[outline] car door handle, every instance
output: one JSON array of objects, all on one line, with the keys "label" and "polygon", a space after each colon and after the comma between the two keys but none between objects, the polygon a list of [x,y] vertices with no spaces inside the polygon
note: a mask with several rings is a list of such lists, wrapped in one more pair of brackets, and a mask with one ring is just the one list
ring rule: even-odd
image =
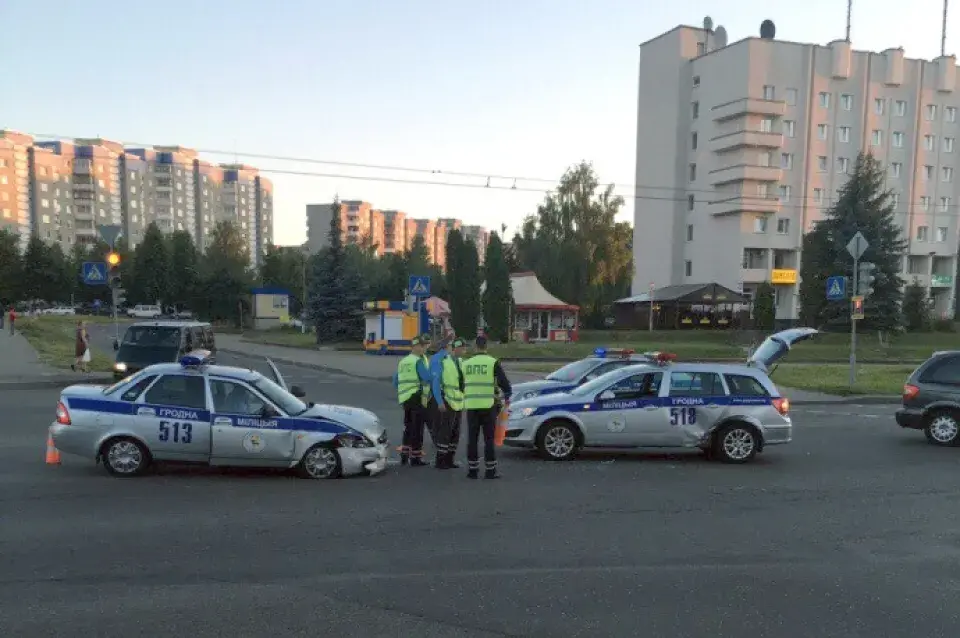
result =
[{"label": "car door handle", "polygon": [[230,418],[224,417],[219,417],[214,419],[214,425],[221,426],[229,426],[233,424],[233,422]]}]

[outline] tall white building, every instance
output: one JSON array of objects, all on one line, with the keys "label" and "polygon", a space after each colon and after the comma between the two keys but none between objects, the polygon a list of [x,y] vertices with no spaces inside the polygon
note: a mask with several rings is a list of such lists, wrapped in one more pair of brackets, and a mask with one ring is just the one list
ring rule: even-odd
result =
[{"label": "tall white building", "polygon": [[956,117],[960,106],[955,55],[929,61],[908,59],[901,48],[878,53],[855,51],[847,41],[834,41],[825,46],[776,40],[772,23],[766,23],[761,37],[748,37],[728,45],[725,30],[679,26],[641,45],[639,78],[633,295],[647,292],[649,286],[715,282],[750,293],[764,280],[775,284],[778,319],[797,319],[802,234],[809,231],[834,201],[850,174],[859,151],[869,151],[887,167],[887,187],[893,191],[897,217],[910,244],[901,275],[928,288],[938,313],[953,313],[957,266],[960,189],[960,120]]}]

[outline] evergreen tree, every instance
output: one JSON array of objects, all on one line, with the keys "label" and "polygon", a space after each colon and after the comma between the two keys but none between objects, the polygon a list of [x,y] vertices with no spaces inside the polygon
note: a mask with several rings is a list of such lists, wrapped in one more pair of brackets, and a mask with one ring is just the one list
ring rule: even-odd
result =
[{"label": "evergreen tree", "polygon": [[465,306],[465,278],[463,254],[464,250],[464,239],[460,230],[454,229],[448,233],[445,246],[447,267],[446,273],[447,293],[445,298],[449,305],[451,314],[450,321],[456,336],[466,337],[465,326],[469,319],[468,310]]},{"label": "evergreen tree", "polygon": [[[482,274],[479,264],[479,258],[476,246],[472,240],[466,238],[459,248],[461,252],[460,263],[462,274],[459,293],[462,319],[458,323],[454,323],[457,335],[467,339],[474,339],[477,334],[477,330],[481,315],[481,298]],[[451,307],[454,319],[456,322],[456,314]]]},{"label": "evergreen tree", "polygon": [[21,295],[24,300],[43,300],[51,303],[66,302],[70,300],[71,284],[66,278],[66,259],[59,245],[52,246],[45,243],[35,235],[30,237],[23,258],[23,266],[21,282]]},{"label": "evergreen tree", "polygon": [[168,303],[180,309],[191,306],[196,295],[199,282],[199,255],[191,234],[186,231],[176,231],[169,237],[169,251],[170,271],[168,283]]},{"label": "evergreen tree", "polygon": [[492,232],[486,247],[484,262],[484,268],[485,288],[482,297],[482,313],[488,335],[491,339],[504,342],[509,339],[512,322],[512,314],[513,302],[509,265],[504,257],[504,247],[500,237],[496,232]]},{"label": "evergreen tree", "polygon": [[924,287],[920,285],[919,281],[915,280],[905,288],[903,303],[903,317],[904,327],[909,331],[924,331],[930,329],[932,321],[931,305]]},{"label": "evergreen tree", "polygon": [[23,265],[19,249],[19,235],[6,229],[0,229],[0,307],[4,308],[21,298]]},{"label": "evergreen tree", "polygon": [[405,257],[405,269],[407,277],[414,276],[421,276],[431,274],[431,264],[429,251],[425,243],[424,238],[420,235],[415,235],[410,248]]},{"label": "evergreen tree", "polygon": [[138,303],[152,304],[161,303],[165,305],[169,302],[170,284],[170,261],[167,240],[155,223],[150,223],[146,229],[142,241],[137,247],[135,253],[135,259],[138,266],[131,284],[128,297],[131,302]]},{"label": "evergreen tree", "polygon": [[754,298],[753,310],[754,324],[754,329],[765,331],[772,331],[775,323],[775,292],[773,286],[768,282],[763,282],[757,288]]},{"label": "evergreen tree", "polygon": [[879,330],[897,330],[900,326],[903,279],[899,276],[900,266],[907,245],[896,219],[890,192],[884,189],[884,171],[882,165],[870,155],[861,153],[857,158],[854,173],[840,192],[837,203],[828,211],[817,227],[803,238],[800,296],[801,300],[801,320],[806,326],[849,325],[849,304],[825,300],[826,279],[830,276],[844,274],[853,279],[853,261],[845,246],[859,230],[870,244],[860,261],[876,263],[874,293],[865,300],[865,328]]},{"label": "evergreen tree", "polygon": [[[252,277],[249,268],[249,253],[247,244],[236,228],[230,222],[219,222],[211,233],[210,242],[201,262],[199,291],[191,308],[212,320],[227,321],[240,326],[241,308],[244,317],[249,317],[249,305],[247,300],[252,284]],[[139,258],[137,272],[141,271]]]},{"label": "evergreen tree", "polygon": [[[340,215],[333,214],[328,237],[328,246],[321,257],[315,260],[308,297],[309,316],[315,327],[317,343],[339,343],[362,338],[362,302],[361,289],[362,283],[356,270],[350,267],[343,242]],[[331,208],[337,212],[340,208],[339,200],[335,198]]]}]

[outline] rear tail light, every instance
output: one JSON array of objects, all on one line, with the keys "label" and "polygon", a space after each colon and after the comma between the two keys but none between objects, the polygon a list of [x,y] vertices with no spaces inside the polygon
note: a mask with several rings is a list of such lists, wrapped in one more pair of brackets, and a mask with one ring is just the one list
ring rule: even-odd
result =
[{"label": "rear tail light", "polygon": [[790,406],[789,399],[785,398],[773,398],[772,403],[775,408],[781,415],[786,416],[788,415]]},{"label": "rear tail light", "polygon": [[903,388],[903,393],[902,397],[905,402],[914,398],[919,394],[920,390],[917,386],[910,384],[905,384]]},{"label": "rear tail light", "polygon": [[69,412],[63,402],[58,402],[56,410],[56,420],[58,424],[65,425],[70,425],[71,423]]}]

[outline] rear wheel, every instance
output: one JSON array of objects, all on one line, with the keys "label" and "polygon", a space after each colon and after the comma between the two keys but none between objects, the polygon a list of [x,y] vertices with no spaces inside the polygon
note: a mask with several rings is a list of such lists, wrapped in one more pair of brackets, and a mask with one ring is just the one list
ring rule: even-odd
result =
[{"label": "rear wheel", "polygon": [[955,446],[960,445],[960,415],[956,411],[948,410],[941,410],[930,413],[925,419],[924,426],[924,433],[928,441],[934,445],[943,446]]},{"label": "rear wheel", "polygon": [[147,469],[151,462],[151,458],[145,446],[141,443],[131,438],[122,437],[109,440],[102,446],[101,455],[106,471],[114,477],[130,477],[142,475]]},{"label": "rear wheel", "polygon": [[758,435],[753,427],[743,423],[731,423],[721,428],[714,437],[712,457],[725,463],[736,464],[742,464],[751,461],[757,454],[760,444]]},{"label": "rear wheel", "polygon": [[302,478],[315,479],[330,479],[339,478],[342,473],[342,465],[338,452],[334,447],[323,444],[317,444],[310,448],[304,455],[298,467],[298,473]]}]

